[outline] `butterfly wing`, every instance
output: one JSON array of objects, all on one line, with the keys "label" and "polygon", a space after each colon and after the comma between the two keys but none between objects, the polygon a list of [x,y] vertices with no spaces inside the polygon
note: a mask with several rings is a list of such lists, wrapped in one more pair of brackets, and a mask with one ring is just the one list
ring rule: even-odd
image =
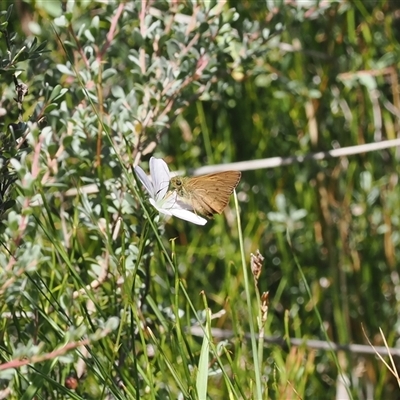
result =
[{"label": "butterfly wing", "polygon": [[209,217],[216,213],[221,214],[229,202],[230,196],[240,181],[241,173],[237,171],[227,171],[225,172],[210,174],[192,178],[190,183],[193,190],[191,190],[191,200],[193,208],[199,212]]}]

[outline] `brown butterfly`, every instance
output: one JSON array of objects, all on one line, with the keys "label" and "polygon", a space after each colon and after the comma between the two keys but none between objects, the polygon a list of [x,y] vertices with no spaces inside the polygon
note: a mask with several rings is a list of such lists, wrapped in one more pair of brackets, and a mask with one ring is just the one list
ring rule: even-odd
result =
[{"label": "brown butterfly", "polygon": [[241,173],[237,171],[225,171],[227,172],[214,173],[196,177],[175,177],[171,179],[170,184],[172,188],[176,191],[180,199],[191,206],[195,212],[210,218],[216,213],[221,214],[227,205],[231,194],[238,184],[241,177]]}]

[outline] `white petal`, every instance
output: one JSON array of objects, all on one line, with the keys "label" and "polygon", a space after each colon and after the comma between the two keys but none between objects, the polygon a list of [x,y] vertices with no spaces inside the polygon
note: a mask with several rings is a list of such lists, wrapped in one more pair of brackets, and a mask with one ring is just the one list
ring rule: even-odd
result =
[{"label": "white petal", "polygon": [[187,210],[176,208],[170,210],[171,214],[179,218],[198,225],[205,225],[207,222],[207,220],[188,210]]},{"label": "white petal", "polygon": [[154,186],[155,195],[155,199],[158,200],[164,198],[165,194],[166,194],[169,187],[170,175],[168,167],[164,160],[152,157],[150,159],[150,172]]},{"label": "white petal", "polygon": [[159,199],[158,203],[161,204],[162,204],[162,208],[170,209],[175,208],[181,208],[177,200],[177,195],[176,191],[171,191],[166,194],[166,196],[160,201]]},{"label": "white petal", "polygon": [[164,208],[163,205],[158,204],[153,198],[150,198],[149,200],[153,207],[160,213],[171,216],[172,215],[171,210],[170,208]]},{"label": "white petal", "polygon": [[208,221],[193,212],[193,208],[189,205],[179,200],[179,198],[176,191],[172,191],[167,194],[163,202],[162,207],[164,211],[169,210],[170,215],[173,215],[184,220],[191,222],[198,225],[205,225]]},{"label": "white petal", "polygon": [[189,204],[183,201],[182,198],[179,197],[175,191],[176,195],[176,203],[175,208],[180,208],[186,210],[193,211],[193,207]]},{"label": "white petal", "polygon": [[149,179],[146,174],[141,167],[135,165],[134,170],[137,175],[139,179],[142,183],[146,189],[150,196],[150,197],[154,198],[155,197],[155,193],[153,184]]},{"label": "white petal", "polygon": [[170,176],[168,167],[164,160],[151,157],[150,164],[151,181],[142,169],[141,167],[137,166],[134,169],[138,177],[143,184],[150,195],[150,199],[149,200],[152,205],[159,213],[170,216],[172,215],[179,218],[193,223],[199,225],[205,225],[207,220],[192,212],[192,207],[178,199],[176,190],[168,193],[167,193],[169,186]]}]

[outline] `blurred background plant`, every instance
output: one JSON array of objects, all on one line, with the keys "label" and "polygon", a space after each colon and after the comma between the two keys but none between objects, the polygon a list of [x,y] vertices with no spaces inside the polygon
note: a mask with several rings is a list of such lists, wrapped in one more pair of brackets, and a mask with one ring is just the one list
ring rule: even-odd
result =
[{"label": "blurred background plant", "polygon": [[[397,149],[245,172],[238,187],[241,227],[232,208],[201,227],[174,219],[165,222],[149,206],[131,170],[139,162],[145,170],[150,155],[164,158],[172,170],[191,170],[203,165],[295,155],[398,138],[400,107],[398,81],[400,8],[393,2],[272,2],[234,1],[18,2],[3,1],[0,23],[1,78],[0,131],[1,300],[0,372],[2,398],[206,398],[396,398],[397,379],[372,355],[316,349],[259,341],[257,351],[246,333],[263,331],[266,337],[331,340],[344,345],[351,343],[368,344],[362,325],[373,345],[381,345],[380,327],[390,346],[397,347],[399,298],[398,250],[400,218]],[[247,281],[242,265],[258,248],[265,258],[259,279]],[[217,327],[225,339],[218,340]]]}]

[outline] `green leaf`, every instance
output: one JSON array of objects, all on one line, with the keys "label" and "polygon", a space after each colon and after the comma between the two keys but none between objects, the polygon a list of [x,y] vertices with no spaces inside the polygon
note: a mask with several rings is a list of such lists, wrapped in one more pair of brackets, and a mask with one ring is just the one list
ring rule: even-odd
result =
[{"label": "green leaf", "polygon": [[57,64],[57,68],[61,73],[72,76],[75,76],[75,73],[65,65],[61,64]]}]

